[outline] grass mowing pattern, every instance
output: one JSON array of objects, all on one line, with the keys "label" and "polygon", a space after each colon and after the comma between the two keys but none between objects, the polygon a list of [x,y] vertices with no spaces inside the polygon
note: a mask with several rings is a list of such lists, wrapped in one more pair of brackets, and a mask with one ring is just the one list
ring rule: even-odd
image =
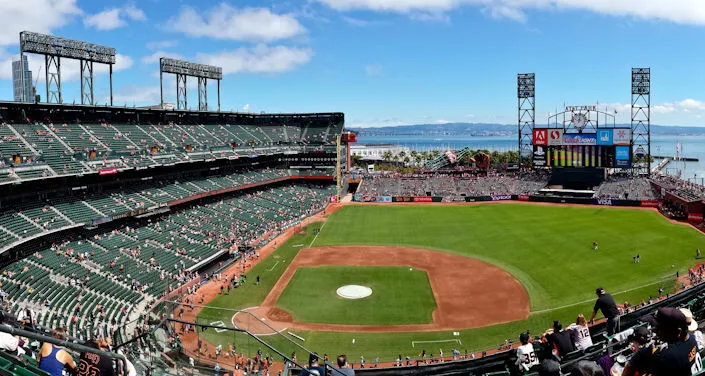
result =
[{"label": "grass mowing pattern", "polygon": [[[294,319],[302,322],[371,325],[416,324],[433,323],[432,313],[437,308],[426,271],[416,270],[410,271],[408,267],[366,267],[344,266],[323,266],[321,267],[299,267],[276,303],[277,306],[291,313]],[[350,284],[357,284],[369,287],[373,290],[372,295],[366,298],[353,300],[340,297],[336,294],[336,288]]]},{"label": "grass mowing pattern", "polygon": [[[594,298],[594,288],[601,286],[610,291],[620,291],[650,283],[659,277],[676,273],[671,265],[682,268],[693,265],[696,247],[705,248],[704,237],[694,229],[666,221],[657,212],[596,207],[592,208],[561,206],[540,206],[528,204],[504,204],[500,205],[454,206],[346,206],[332,215],[316,242],[316,246],[355,244],[396,245],[441,250],[483,260],[503,268],[515,276],[526,288],[531,299],[531,311],[550,309]],[[632,265],[632,255],[641,254],[641,263]],[[599,251],[592,251],[592,241],[599,241]]]},{"label": "grass mowing pattern", "polygon": [[[655,212],[606,208],[560,207],[525,204],[502,204],[469,206],[346,206],[332,215],[313,246],[357,244],[410,246],[445,251],[483,260],[504,268],[520,280],[530,294],[533,312],[527,320],[461,331],[458,337],[449,332],[382,333],[296,332],[306,339],[305,344],[310,350],[330,354],[346,353],[353,362],[363,355],[369,360],[377,356],[385,360],[394,360],[398,355],[416,357],[422,348],[437,355],[439,347],[448,355],[453,347],[459,350],[478,351],[498,346],[508,338],[517,339],[519,333],[528,330],[536,334],[550,327],[553,319],[561,319],[565,325],[574,320],[578,313],[589,314],[594,303],[594,288],[600,285],[612,293],[618,302],[628,301],[634,304],[657,294],[658,287],[663,287],[665,292],[672,292],[673,282],[665,275],[672,276],[679,269],[682,275],[694,262],[695,248],[705,248],[705,237],[694,229],[669,222]],[[286,267],[280,263],[272,272],[265,272],[276,262],[272,257],[277,255],[290,261],[299,249],[291,245],[308,244],[313,240],[313,228],[321,228],[321,222],[308,226],[306,235],[296,235],[253,269],[250,275],[262,274],[264,282],[259,287],[249,284],[230,295],[218,297],[209,305],[233,308],[243,308],[259,304]],[[208,331],[202,334],[213,344],[238,342],[238,348],[253,355],[262,346],[243,336]],[[229,325],[232,312],[205,310],[198,316],[201,322],[221,320]],[[285,353],[302,352],[280,336],[271,336],[264,339]],[[460,339],[463,344],[445,343],[412,346],[410,341],[427,341]],[[631,257],[638,252],[641,256],[641,264],[631,264]],[[596,240],[600,243],[599,252],[591,251],[591,243]]]}]

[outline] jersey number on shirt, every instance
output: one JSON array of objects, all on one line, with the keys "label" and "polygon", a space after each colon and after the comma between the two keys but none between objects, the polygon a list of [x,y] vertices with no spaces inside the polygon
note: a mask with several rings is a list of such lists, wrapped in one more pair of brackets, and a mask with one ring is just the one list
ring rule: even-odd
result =
[{"label": "jersey number on shirt", "polygon": [[531,351],[533,352],[527,354],[523,354],[523,359],[522,363],[527,364],[531,364],[537,361],[537,357],[535,353],[536,352]]},{"label": "jersey number on shirt", "polygon": [[703,369],[702,364],[702,360],[700,354],[696,352],[695,354],[695,358],[694,363],[691,367],[691,375],[695,375],[701,371]]}]

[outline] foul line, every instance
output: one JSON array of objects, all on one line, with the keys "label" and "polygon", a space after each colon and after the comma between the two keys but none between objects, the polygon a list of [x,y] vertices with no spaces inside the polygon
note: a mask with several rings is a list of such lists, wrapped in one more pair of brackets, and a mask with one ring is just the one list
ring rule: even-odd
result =
[{"label": "foul line", "polygon": [[277,265],[280,261],[278,259],[276,262],[271,268],[267,269],[267,271],[272,271]]},{"label": "foul line", "polygon": [[451,339],[447,340],[437,340],[417,341],[411,341],[412,343],[412,348],[414,348],[416,343],[420,343],[418,344],[425,343],[440,343],[451,342],[455,342],[460,345],[462,345],[462,341],[459,339]]},{"label": "foul line", "polygon": [[[579,302],[554,308],[535,311],[530,312],[530,314],[537,314],[554,311],[579,305],[595,301],[595,299],[590,299]],[[648,284],[621,291],[615,293],[612,295],[616,295],[629,292],[650,286],[661,283],[667,279],[672,278],[672,274],[668,276],[661,277],[661,280]]]},{"label": "foul line", "polygon": [[325,225],[327,222],[326,220],[321,227],[318,232],[315,236],[314,238],[309,245],[309,248],[311,248],[313,244],[316,240],[317,238],[320,234],[325,226]]}]

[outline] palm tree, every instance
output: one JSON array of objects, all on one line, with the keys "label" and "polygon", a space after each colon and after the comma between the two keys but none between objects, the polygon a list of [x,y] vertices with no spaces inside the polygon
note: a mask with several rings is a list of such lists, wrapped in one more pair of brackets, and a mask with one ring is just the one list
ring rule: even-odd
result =
[{"label": "palm tree", "polygon": [[382,156],[383,160],[389,162],[393,159],[393,153],[390,151],[385,151]]}]

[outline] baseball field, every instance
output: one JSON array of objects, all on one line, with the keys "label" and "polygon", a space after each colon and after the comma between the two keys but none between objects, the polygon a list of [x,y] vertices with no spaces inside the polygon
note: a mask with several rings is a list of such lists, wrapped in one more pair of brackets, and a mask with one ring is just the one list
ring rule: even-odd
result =
[{"label": "baseball field", "polygon": [[[660,287],[667,293],[674,290],[676,270],[682,274],[695,263],[695,249],[705,249],[705,236],[690,227],[669,222],[656,211],[612,208],[541,205],[511,203],[494,205],[347,205],[329,216],[326,221],[310,224],[256,264],[247,274],[248,283],[226,295],[220,295],[206,304],[212,307],[201,310],[197,318],[201,323],[233,325],[263,334],[264,340],[286,353],[294,351],[293,341],[322,354],[346,353],[353,362],[361,358],[391,360],[399,355],[415,357],[423,348],[436,355],[441,348],[447,356],[452,349],[476,351],[492,348],[528,329],[537,334],[549,327],[555,318],[569,324],[579,312],[589,316],[593,306],[595,287],[602,287],[613,294],[618,302],[629,301],[632,305],[657,294]],[[265,347],[249,337],[237,333],[209,329],[201,334],[210,344],[234,344],[241,351],[252,352]],[[347,284],[363,285],[372,288],[372,296],[360,299],[345,299],[336,295],[336,288]],[[283,334],[294,333],[298,338],[274,333],[241,313],[233,317],[233,310],[254,307],[252,311]],[[254,276],[261,276],[260,285],[254,283]],[[638,254],[641,262],[633,263],[633,256]],[[600,245],[596,252],[592,246],[595,241]]]}]

